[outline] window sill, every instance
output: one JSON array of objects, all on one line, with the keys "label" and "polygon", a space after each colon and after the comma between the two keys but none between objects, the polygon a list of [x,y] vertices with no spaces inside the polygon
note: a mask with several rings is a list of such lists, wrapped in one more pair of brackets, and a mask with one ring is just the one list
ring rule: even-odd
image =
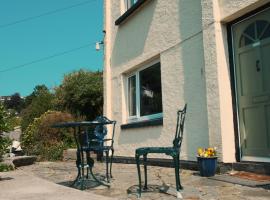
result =
[{"label": "window sill", "polygon": [[139,0],[132,6],[122,15],[115,21],[115,25],[117,26],[121,24],[131,15],[139,8],[145,3],[150,0]]},{"label": "window sill", "polygon": [[121,129],[124,129],[139,128],[153,126],[158,126],[163,125],[163,118],[159,118],[150,120],[135,122],[121,125]]}]

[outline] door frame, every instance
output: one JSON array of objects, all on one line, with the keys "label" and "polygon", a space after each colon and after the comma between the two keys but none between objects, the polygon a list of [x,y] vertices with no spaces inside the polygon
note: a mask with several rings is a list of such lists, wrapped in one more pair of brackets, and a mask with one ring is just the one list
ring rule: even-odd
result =
[{"label": "door frame", "polygon": [[[237,162],[246,161],[248,160],[242,160],[241,146],[240,141],[240,132],[239,125],[238,108],[237,97],[236,80],[234,55],[233,42],[233,36],[232,27],[237,24],[260,13],[269,9],[270,9],[270,3],[268,3],[232,21],[227,24],[227,40],[228,44],[229,62],[231,89],[232,98],[233,118],[234,130],[235,136],[234,134],[235,142],[235,157]],[[270,160],[265,161],[267,160],[253,159],[251,157],[249,161],[254,162],[269,162]]]}]

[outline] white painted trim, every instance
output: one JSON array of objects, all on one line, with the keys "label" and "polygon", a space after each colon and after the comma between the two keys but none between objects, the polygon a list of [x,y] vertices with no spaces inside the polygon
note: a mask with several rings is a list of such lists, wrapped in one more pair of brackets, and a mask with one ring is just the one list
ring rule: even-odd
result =
[{"label": "white painted trim", "polygon": [[232,55],[233,61],[233,65],[234,81],[234,87],[236,104],[237,110],[236,108],[237,122],[238,139],[238,143],[240,158],[242,157],[241,140],[240,133],[241,135],[240,130],[239,113],[239,105],[237,85],[236,69],[235,54],[234,44],[235,40],[234,42],[235,39],[233,35],[233,27],[237,24],[235,24],[231,26],[231,38],[232,38],[231,42],[233,56]]},{"label": "white painted trim", "polygon": [[140,118],[140,106],[141,102],[140,97],[140,79],[139,72],[141,71],[137,71],[136,74],[136,115],[137,119]]},{"label": "white painted trim", "polygon": [[125,93],[127,98],[126,97],[127,104],[126,102],[127,107],[126,105],[126,111],[128,120],[137,119],[138,115],[137,117],[138,113],[137,104],[138,99],[137,98],[137,94],[134,95],[136,95],[136,115],[134,115],[130,116],[129,111],[129,79],[134,76],[135,76],[135,79],[136,83],[135,81],[136,93],[137,93],[137,81],[138,83],[137,77],[137,73],[134,73],[130,74],[128,77],[127,75],[126,82],[126,89]]},{"label": "white painted trim", "polygon": [[127,122],[135,122],[149,120],[163,117],[163,113],[158,113],[150,115],[144,116],[140,116],[140,77],[139,75],[140,71],[141,71],[158,63],[160,63],[160,59],[157,59],[153,60],[142,67],[138,69],[127,75],[125,81],[126,81],[125,85],[126,85],[125,93],[126,97],[129,93],[128,79],[133,76],[135,75],[136,79],[136,115],[132,116],[129,116],[129,108],[128,110],[129,105],[128,98],[126,98],[127,103],[126,102],[127,107],[126,105],[127,117],[126,115]]},{"label": "white painted trim", "polygon": [[241,161],[246,161],[261,162],[265,162],[270,163],[270,158],[268,157],[259,157],[247,156],[243,156],[241,159]]}]

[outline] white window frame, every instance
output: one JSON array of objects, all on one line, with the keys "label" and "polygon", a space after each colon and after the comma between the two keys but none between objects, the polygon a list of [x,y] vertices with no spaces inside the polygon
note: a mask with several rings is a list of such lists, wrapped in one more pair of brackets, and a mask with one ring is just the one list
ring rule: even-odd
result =
[{"label": "white window frame", "polygon": [[[163,112],[149,115],[144,116],[140,116],[140,77],[139,75],[140,71],[141,71],[158,63],[160,63],[160,60],[156,60],[154,61],[149,63],[143,67],[130,74],[126,77],[126,103],[126,110],[128,122],[144,121],[160,118],[164,117],[163,116]],[[129,115],[129,97],[128,99],[129,91],[129,78],[130,78],[135,75],[136,81],[136,115],[132,116]]]}]

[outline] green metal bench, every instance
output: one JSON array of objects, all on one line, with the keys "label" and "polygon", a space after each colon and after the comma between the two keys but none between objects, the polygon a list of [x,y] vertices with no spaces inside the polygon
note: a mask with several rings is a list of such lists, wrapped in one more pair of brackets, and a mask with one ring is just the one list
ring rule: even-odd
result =
[{"label": "green metal bench", "polygon": [[173,141],[173,146],[171,147],[144,147],[136,149],[135,153],[135,157],[137,166],[139,182],[139,191],[138,189],[139,196],[141,196],[142,188],[141,178],[140,165],[141,161],[139,156],[143,156],[143,160],[142,160],[144,167],[145,181],[144,188],[142,189],[146,190],[148,189],[147,182],[147,155],[150,153],[154,153],[165,154],[171,156],[172,156],[175,170],[176,185],[176,189],[178,193],[183,188],[180,182],[179,169],[179,164],[180,150],[183,137],[184,124],[186,111],[187,107],[186,103],[183,109],[178,111],[177,114],[177,121],[175,137]]}]

